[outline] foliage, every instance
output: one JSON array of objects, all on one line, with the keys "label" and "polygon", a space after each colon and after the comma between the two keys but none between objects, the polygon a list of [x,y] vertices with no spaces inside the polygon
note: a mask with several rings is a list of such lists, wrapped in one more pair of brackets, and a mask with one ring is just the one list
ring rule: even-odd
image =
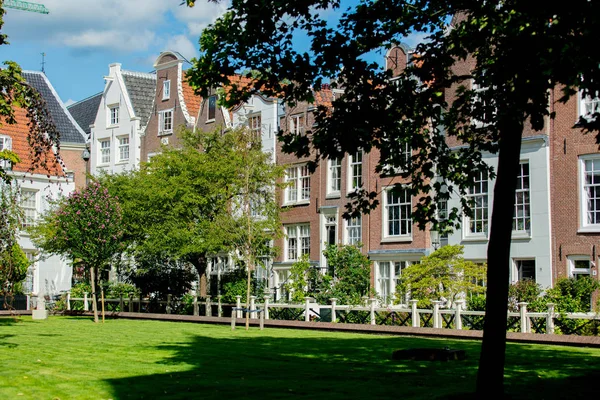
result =
[{"label": "foliage", "polygon": [[328,291],[331,286],[332,280],[332,276],[324,275],[315,266],[311,265],[308,254],[304,254],[292,265],[287,283],[284,284],[284,289],[291,293],[291,300],[295,303],[303,303],[306,297],[312,297],[318,302],[322,304],[327,304],[329,299],[325,298]]},{"label": "foliage", "polygon": [[560,313],[573,312],[589,312],[591,309],[591,297],[594,291],[600,289],[600,281],[587,276],[577,278],[567,278],[559,279],[555,284],[553,288],[547,289],[544,297],[545,303],[554,303],[556,311]]},{"label": "foliage", "polygon": [[140,295],[140,290],[134,285],[130,283],[124,282],[107,282],[104,288],[105,292],[105,297],[111,299],[118,299],[122,296],[125,300],[132,295],[135,297]]},{"label": "foliage", "polygon": [[70,291],[71,295],[71,297],[76,298],[84,298],[84,294],[87,293],[88,295],[91,294],[91,287],[89,283],[85,282],[81,282],[73,286],[72,287]]},{"label": "foliage", "polygon": [[519,311],[518,303],[523,302],[528,303],[527,310],[534,312],[542,312],[547,311],[546,300],[541,297],[542,291],[542,287],[533,280],[529,279],[525,279],[516,282],[510,285],[509,290],[509,310],[515,312]]},{"label": "foliage", "polygon": [[22,286],[20,285],[27,275],[27,270],[30,264],[29,260],[19,245],[20,244],[15,243],[10,250],[0,253],[0,283],[2,286],[2,293],[6,301],[7,295],[18,294],[22,292]]},{"label": "foliage", "polygon": [[145,255],[138,254],[133,264],[126,267],[123,272],[124,277],[134,284],[136,289],[136,295],[141,293],[143,297],[147,297],[158,300],[167,300],[167,297],[170,293],[173,299],[179,299],[192,289],[192,283],[198,280],[198,276],[191,264],[181,261],[177,261],[151,254]]},{"label": "foliage", "polygon": [[364,303],[362,297],[369,294],[370,287],[371,263],[367,256],[362,253],[359,246],[349,245],[339,246],[329,245],[324,252],[326,258],[329,271],[332,271],[333,279],[330,290],[321,294],[321,298],[324,294],[330,298],[338,298],[338,304],[344,304],[355,305]]},{"label": "foliage", "polygon": [[[114,194],[118,196],[123,206],[125,239],[129,246],[128,251],[136,257],[140,254],[176,261],[192,263],[200,276],[205,275],[207,255],[238,249],[242,254],[245,241],[250,233],[255,254],[270,254],[265,237],[271,238],[280,230],[274,196],[272,191],[279,169],[267,162],[267,158],[257,146],[248,146],[247,136],[242,130],[205,132],[184,130],[180,132],[181,148],[163,147],[162,151],[139,169],[125,174],[101,176],[100,180]],[[233,212],[239,199],[247,192],[248,187],[253,206],[264,217],[252,219],[249,232],[240,212]],[[249,168],[249,157],[256,168]]]},{"label": "foliage", "polygon": [[[219,292],[222,297],[221,299],[223,303],[235,304],[237,300],[235,296],[241,296],[242,302],[247,296],[247,272],[246,268],[238,268],[232,271],[221,275]],[[258,283],[253,274],[251,276],[250,293],[251,295],[260,296],[263,294],[263,287]]]},{"label": "foliage", "polygon": [[419,307],[429,307],[432,300],[441,300],[447,302],[446,306],[451,306],[455,301],[472,294],[485,293],[485,288],[479,284],[486,277],[486,266],[467,261],[462,256],[464,246],[454,245],[452,246],[444,246],[427,256],[422,258],[420,263],[411,265],[402,271],[398,284],[397,291],[401,293],[410,292],[411,298],[419,301]]},{"label": "foliage", "polygon": [[467,298],[467,302],[466,304],[467,310],[476,311],[485,311],[486,303],[486,298],[484,294],[475,294],[477,295],[468,296]]}]

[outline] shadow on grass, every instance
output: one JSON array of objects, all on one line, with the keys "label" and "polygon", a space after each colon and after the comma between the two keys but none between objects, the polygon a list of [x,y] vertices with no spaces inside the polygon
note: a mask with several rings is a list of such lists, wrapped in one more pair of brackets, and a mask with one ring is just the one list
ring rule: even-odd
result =
[{"label": "shadow on grass", "polygon": [[[263,336],[246,336],[238,334],[229,338],[217,339],[209,336],[195,335],[188,344],[158,347],[171,356],[162,360],[165,373],[110,380],[115,399],[186,399],[200,397],[204,399],[280,399],[284,397],[300,397],[310,399],[400,398],[405,399],[446,398],[475,398],[470,395],[474,388],[480,346],[478,342],[435,341],[407,337],[325,338],[305,337],[284,338],[266,332]],[[506,371],[508,399],[543,399],[575,398],[597,392],[596,380],[590,380],[586,373],[600,367],[600,359],[583,353],[566,351],[562,348],[551,349],[532,346],[509,346]],[[467,350],[467,360],[445,362],[391,361],[391,352],[396,349],[416,347],[445,347]],[[169,373],[169,366],[189,365],[189,371]],[[500,398],[495,394],[489,394],[494,398]]]}]

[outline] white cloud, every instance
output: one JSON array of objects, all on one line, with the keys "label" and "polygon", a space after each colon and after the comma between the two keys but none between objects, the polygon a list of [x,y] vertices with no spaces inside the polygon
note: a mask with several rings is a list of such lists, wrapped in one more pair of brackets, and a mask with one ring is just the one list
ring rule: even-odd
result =
[{"label": "white cloud", "polygon": [[144,51],[148,49],[149,45],[155,41],[155,33],[147,30],[132,35],[128,32],[120,30],[87,30],[76,35],[70,34],[61,34],[57,36],[61,43],[70,47],[79,48],[106,48],[109,43],[111,49],[124,51],[133,50],[139,50]]},{"label": "white cloud", "polygon": [[179,20],[187,24],[187,27],[190,35],[198,37],[207,25],[213,22],[227,10],[228,4],[223,2],[216,3],[203,1],[204,2],[196,2],[194,8],[184,7],[180,7],[173,10],[174,16]]},{"label": "white cloud", "polygon": [[197,46],[194,45],[187,36],[183,35],[177,35],[167,39],[165,42],[164,50],[170,50],[177,51],[187,59],[190,60],[194,57],[198,56]]}]

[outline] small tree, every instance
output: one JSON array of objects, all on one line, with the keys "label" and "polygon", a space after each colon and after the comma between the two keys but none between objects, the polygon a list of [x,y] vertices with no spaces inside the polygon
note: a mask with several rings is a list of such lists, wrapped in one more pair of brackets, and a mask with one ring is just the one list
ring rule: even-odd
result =
[{"label": "small tree", "polygon": [[288,281],[284,286],[285,290],[291,293],[293,302],[303,302],[305,297],[313,297],[319,302],[327,302],[326,293],[330,292],[332,280],[331,276],[321,274],[321,272],[310,263],[308,254],[303,254],[300,259],[293,264],[290,270],[290,275]]},{"label": "small tree", "polygon": [[362,297],[369,294],[370,286],[370,267],[371,263],[367,256],[360,251],[360,247],[352,245],[338,246],[330,245],[324,252],[329,270],[332,271],[333,280],[330,291],[325,293],[329,298],[333,297],[337,298],[340,304],[360,304],[362,301]]},{"label": "small tree", "polygon": [[58,201],[55,208],[44,215],[39,223],[31,229],[31,237],[33,242],[47,253],[55,254],[67,257],[76,265],[80,265],[90,271],[94,317],[94,321],[98,322],[96,291],[98,271],[109,266],[111,260],[122,248],[121,240],[123,233],[121,208],[116,197],[111,196],[106,188],[102,187],[99,183],[93,182],[87,187],[80,191],[76,191],[63,200]]},{"label": "small tree", "polygon": [[411,265],[402,271],[397,290],[404,293],[409,292],[412,299],[417,299],[422,306],[427,306],[431,304],[431,300],[445,299],[450,305],[463,296],[482,293],[486,290],[481,284],[486,276],[486,267],[466,260],[462,257],[463,251],[463,246],[455,245],[440,248],[430,255],[422,258],[421,263]]}]

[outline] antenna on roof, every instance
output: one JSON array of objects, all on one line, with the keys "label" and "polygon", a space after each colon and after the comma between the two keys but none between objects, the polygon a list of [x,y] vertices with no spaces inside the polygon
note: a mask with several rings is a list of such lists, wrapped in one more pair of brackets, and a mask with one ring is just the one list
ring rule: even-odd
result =
[{"label": "antenna on roof", "polygon": [[42,57],[41,68],[41,72],[45,74],[45,54],[46,56],[45,52],[43,52],[41,53]]}]

